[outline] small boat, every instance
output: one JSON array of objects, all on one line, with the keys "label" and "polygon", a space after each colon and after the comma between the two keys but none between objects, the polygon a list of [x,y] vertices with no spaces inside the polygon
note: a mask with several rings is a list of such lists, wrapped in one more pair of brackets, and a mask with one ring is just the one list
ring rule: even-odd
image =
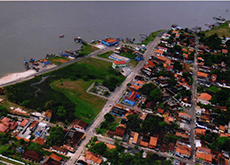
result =
[{"label": "small boat", "polygon": [[60,35],[59,38],[64,38],[64,35]]}]

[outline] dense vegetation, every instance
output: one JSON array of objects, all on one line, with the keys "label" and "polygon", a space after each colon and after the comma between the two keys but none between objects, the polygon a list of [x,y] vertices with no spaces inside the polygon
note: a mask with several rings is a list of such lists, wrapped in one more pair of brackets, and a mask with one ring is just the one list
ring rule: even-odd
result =
[{"label": "dense vegetation", "polygon": [[201,42],[203,43],[211,49],[214,50],[220,50],[221,48],[222,40],[223,39],[219,38],[218,34],[216,34],[216,33],[208,37],[205,36],[205,33],[200,33],[199,35],[200,39],[200,43]]},{"label": "dense vegetation", "polygon": [[[85,59],[77,63],[72,64],[41,76],[38,76],[28,81],[16,84],[11,86],[5,87],[7,97],[9,101],[25,106],[26,108],[33,109],[39,111],[46,111],[47,109],[51,109],[53,114],[52,119],[54,121],[59,120],[64,121],[66,120],[70,122],[75,118],[79,118],[75,112],[76,107],[81,106],[80,102],[77,104],[72,102],[73,96],[71,93],[71,97],[67,97],[65,94],[60,91],[55,90],[51,88],[50,84],[55,81],[58,80],[62,81],[66,80],[71,81],[75,81],[79,79],[82,79],[87,82],[87,81],[92,80],[96,81],[97,80],[110,82],[107,84],[105,83],[106,86],[112,90],[113,89],[124,80],[124,77],[117,72],[111,68],[111,64],[107,62],[99,60],[93,59]],[[65,116],[59,115],[58,110],[59,112],[64,111],[66,115]],[[115,77],[117,83],[110,83],[115,79],[110,77]],[[78,97],[76,94],[74,97]],[[93,114],[94,116],[97,114]],[[86,121],[89,123],[90,121]],[[46,77],[46,79],[43,78]]]}]

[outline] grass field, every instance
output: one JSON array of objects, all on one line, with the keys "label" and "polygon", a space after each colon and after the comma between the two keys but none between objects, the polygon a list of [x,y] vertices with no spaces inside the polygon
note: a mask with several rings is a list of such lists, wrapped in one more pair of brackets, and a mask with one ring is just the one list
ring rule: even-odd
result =
[{"label": "grass field", "polygon": [[113,52],[114,51],[110,51],[106,52],[102,54],[98,55],[98,57],[104,58],[108,59],[109,57]]},{"label": "grass field", "polygon": [[87,88],[91,85],[94,80],[89,81],[85,81],[80,79],[76,81],[71,81],[67,79],[60,82],[60,80],[57,80],[51,83],[51,87],[57,91],[58,91],[65,94],[76,106],[74,116],[84,121],[89,124],[96,116],[100,111],[103,107],[106,102],[107,101],[99,97],[96,97],[93,95],[86,93]]},{"label": "grass field", "polygon": [[9,145],[0,145],[0,154],[1,154],[6,151],[6,150],[8,146]]},{"label": "grass field", "polygon": [[120,52],[119,55],[129,58],[130,58],[129,64],[131,64],[129,65],[133,67],[138,66],[136,65],[140,62],[138,61],[136,61],[134,60],[136,56],[133,54],[129,52],[129,53],[124,52]]},{"label": "grass field", "polygon": [[211,86],[206,90],[209,91],[210,91],[215,93],[219,91],[220,90],[222,89],[215,86]]},{"label": "grass field", "polygon": [[142,43],[138,43],[139,45],[143,44],[146,45],[150,42],[153,41],[160,32],[164,30],[159,30],[157,31],[152,33],[146,38],[145,39]]},{"label": "grass field", "polygon": [[216,33],[217,33],[219,37],[224,37],[222,36],[229,37],[230,37],[230,31],[229,22],[225,22],[225,23],[221,25],[218,27],[214,28],[210,30],[205,31],[205,35],[208,36],[210,36]]},{"label": "grass field", "polygon": [[[52,121],[60,121],[71,122],[74,118],[79,118],[83,120],[89,124],[98,113],[105,103],[105,100],[96,97],[96,96],[85,93],[85,90],[95,81],[102,82],[107,79],[111,77],[116,77],[120,83],[124,80],[123,76],[111,68],[111,63],[105,61],[92,58],[87,58],[80,61],[43,75],[21,83],[6,87],[7,95],[11,102],[21,105],[26,101],[28,103],[24,106],[27,108],[36,110],[40,112],[48,109],[52,110]],[[64,117],[57,116],[57,111],[60,106],[63,106],[67,113]],[[31,84],[40,82],[45,76],[50,76],[38,85],[31,86]]]},{"label": "grass field", "polygon": [[86,44],[82,49],[81,47],[81,52],[80,53],[84,55],[87,55],[99,49],[100,48],[98,48],[94,46],[92,46],[88,44]]},{"label": "grass field", "polygon": [[48,60],[52,63],[56,65],[59,65],[67,62],[71,60],[70,59],[63,57],[50,57]]}]

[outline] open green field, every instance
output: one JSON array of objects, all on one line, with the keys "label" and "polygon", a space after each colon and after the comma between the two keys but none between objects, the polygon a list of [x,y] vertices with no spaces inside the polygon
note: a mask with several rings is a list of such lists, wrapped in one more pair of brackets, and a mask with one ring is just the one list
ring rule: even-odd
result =
[{"label": "open green field", "polygon": [[145,39],[142,43],[138,43],[139,45],[142,44],[147,45],[149,42],[153,41],[160,32],[164,30],[159,30],[157,31],[152,33],[146,38]]},{"label": "open green field", "polygon": [[80,54],[85,55],[87,55],[99,49],[100,48],[98,48],[94,46],[92,46],[88,44],[86,44],[82,49],[81,47],[81,51]]},{"label": "open green field", "polygon": [[55,90],[62,93],[73,102],[76,106],[74,115],[78,118],[88,123],[90,123],[96,116],[101,110],[106,102],[106,100],[99,97],[97,97],[88,93],[86,93],[87,88],[92,84],[94,80],[86,81],[80,79],[76,81],[72,81],[67,79],[62,81],[58,80],[57,80],[51,83],[51,87]]},{"label": "open green field", "polygon": [[[29,109],[33,109],[40,112],[45,111],[48,109],[52,109],[52,121],[64,121],[67,123],[71,122],[75,118],[81,119],[89,124],[98,113],[105,103],[105,100],[92,95],[86,93],[85,90],[95,81],[102,82],[109,79],[109,78],[114,77],[118,79],[118,86],[125,79],[120,73],[111,68],[111,63],[105,61],[92,58],[87,58],[80,61],[61,68],[59,69],[34,78],[30,80],[10,86],[6,87],[5,88],[7,95],[8,100],[17,104],[25,107]],[[66,115],[62,116],[58,112],[61,105],[66,112]],[[67,86],[71,84],[71,88]]]},{"label": "open green field", "polygon": [[67,62],[71,60],[70,59],[63,57],[60,56],[56,57],[50,57],[48,60],[52,63],[56,65],[59,65]]},{"label": "open green field", "polygon": [[229,23],[228,21],[218,27],[214,28],[210,30],[205,31],[205,35],[208,36],[210,36],[216,33],[219,35],[217,36],[224,37],[222,36],[229,37],[230,37],[230,30]]},{"label": "open green field", "polygon": [[4,153],[6,150],[8,146],[9,145],[0,145],[0,154]]},{"label": "open green field", "polygon": [[220,90],[222,89],[215,86],[211,86],[206,90],[209,91],[210,91],[215,93],[219,91]]},{"label": "open green field", "polygon": [[139,62],[140,61],[136,61],[134,60],[136,56],[130,52],[125,53],[127,52],[120,52],[119,55],[129,58],[130,58],[129,64],[131,64],[129,65],[133,67],[137,66],[137,65]]},{"label": "open green field", "polygon": [[108,59],[109,57],[113,52],[114,51],[110,51],[106,52],[102,54],[98,55],[98,57],[104,58]]}]

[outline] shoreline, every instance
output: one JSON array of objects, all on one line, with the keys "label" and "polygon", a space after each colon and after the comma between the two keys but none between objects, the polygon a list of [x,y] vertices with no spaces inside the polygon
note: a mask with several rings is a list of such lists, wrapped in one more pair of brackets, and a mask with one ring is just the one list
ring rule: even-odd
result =
[{"label": "shoreline", "polygon": [[15,81],[25,78],[29,76],[31,76],[35,74],[36,73],[38,73],[34,70],[26,70],[28,71],[19,72],[11,73],[6,75],[1,78],[0,79],[0,85],[2,85]]}]

